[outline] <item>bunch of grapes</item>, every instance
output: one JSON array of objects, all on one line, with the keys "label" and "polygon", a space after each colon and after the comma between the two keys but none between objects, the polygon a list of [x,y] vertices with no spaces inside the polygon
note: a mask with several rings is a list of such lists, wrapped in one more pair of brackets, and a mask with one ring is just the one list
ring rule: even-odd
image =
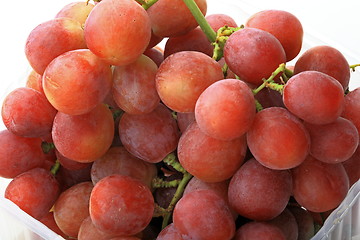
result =
[{"label": "bunch of grapes", "polygon": [[[95,3],[77,2],[64,6],[54,18],[35,27],[26,41],[25,53],[32,70],[25,85],[9,93],[2,104],[1,114],[6,129],[0,132],[0,177],[12,179],[4,195],[24,211],[67,239],[95,240],[203,240],[310,239],[326,218],[344,199],[349,189],[360,177],[359,133],[360,129],[360,89],[348,89],[352,71],[357,65],[350,65],[341,52],[330,46],[315,46],[300,55],[303,39],[303,29],[300,21],[291,13],[278,10],[266,10],[255,13],[241,26],[226,14],[206,15],[207,5],[206,0],[104,0]],[[286,64],[297,57],[293,67]],[[158,46],[161,41],[165,43],[164,49]]]}]

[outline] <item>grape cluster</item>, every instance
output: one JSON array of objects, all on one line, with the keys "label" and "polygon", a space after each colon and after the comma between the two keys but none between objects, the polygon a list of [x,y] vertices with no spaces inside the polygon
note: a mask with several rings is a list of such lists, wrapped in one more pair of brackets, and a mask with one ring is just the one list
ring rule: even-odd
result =
[{"label": "grape cluster", "polygon": [[[330,46],[314,46],[302,54],[303,29],[300,21],[291,13],[278,10],[265,10],[254,14],[241,26],[226,14],[206,15],[207,0],[103,0],[95,3],[77,2],[64,6],[54,18],[35,27],[26,40],[25,53],[32,70],[25,85],[9,93],[2,104],[1,114],[6,129],[0,132],[0,176],[12,179],[4,195],[26,212],[66,239],[95,240],[203,240],[310,239],[326,218],[344,199],[349,189],[360,177],[359,133],[360,129],[360,89],[348,89],[352,71],[357,65],[350,66],[341,52]],[[294,66],[285,65],[296,58]],[[164,50],[159,46],[160,41],[165,43]]]}]

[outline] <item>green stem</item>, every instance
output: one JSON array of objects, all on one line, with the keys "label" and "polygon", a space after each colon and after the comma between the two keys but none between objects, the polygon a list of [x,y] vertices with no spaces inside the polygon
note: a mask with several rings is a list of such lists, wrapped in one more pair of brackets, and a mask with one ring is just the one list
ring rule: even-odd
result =
[{"label": "green stem", "polygon": [[281,64],[280,64],[278,68],[274,71],[268,79],[264,80],[264,81],[258,88],[254,89],[253,90],[253,94],[256,95],[258,93],[264,88],[270,85],[268,84],[272,82],[273,82],[274,79],[279,73],[284,72],[286,68],[284,63],[283,63]]},{"label": "green stem", "polygon": [[56,148],[55,147],[54,143],[49,142],[45,142],[45,141],[41,143],[41,147],[44,153],[47,154],[52,150]]},{"label": "green stem", "polygon": [[190,11],[205,34],[210,42],[212,43],[216,41],[216,32],[214,31],[206,20],[203,14],[197,5],[194,0],[183,0],[184,2],[187,6]]},{"label": "green stem", "polygon": [[192,176],[192,175],[187,172],[185,172],[181,181],[178,186],[176,191],[167,209],[163,219],[162,225],[162,229],[164,229],[168,224],[174,208],[176,204],[180,199],[182,196],[186,186],[189,181],[191,180]]},{"label": "green stem", "polygon": [[[158,0],[150,0],[146,1],[143,5],[142,3],[142,7],[146,10],[149,9],[152,5],[156,3]],[[139,0],[142,2],[145,2],[143,1]]]},{"label": "green stem", "polygon": [[177,160],[177,159],[174,153],[171,153],[167,155],[163,160],[163,162],[170,166],[171,166],[176,170],[179,172],[183,173],[183,174],[187,173],[186,171]]},{"label": "green stem", "polygon": [[146,4],[146,1],[142,0],[134,0],[137,2],[142,5]]},{"label": "green stem", "polygon": [[259,101],[255,99],[255,101],[256,111],[259,112],[264,109],[263,108],[263,107]]},{"label": "green stem", "polygon": [[152,187],[155,188],[165,188],[176,187],[180,184],[181,180],[179,179],[177,179],[170,181],[163,180],[162,178],[154,178],[152,181]]},{"label": "green stem", "polygon": [[352,71],[354,72],[356,67],[359,67],[360,65],[360,64],[353,64],[355,65],[351,65],[349,66]]},{"label": "green stem", "polygon": [[55,176],[56,174],[59,170],[61,165],[59,161],[57,159],[55,163],[51,168],[51,170],[50,170],[53,175]]}]

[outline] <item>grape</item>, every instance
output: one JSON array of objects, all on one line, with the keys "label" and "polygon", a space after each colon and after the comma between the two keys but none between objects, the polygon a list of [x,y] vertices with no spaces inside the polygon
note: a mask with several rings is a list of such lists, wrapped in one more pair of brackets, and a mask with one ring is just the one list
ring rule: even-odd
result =
[{"label": "grape", "polygon": [[92,9],[94,8],[94,4],[93,4],[89,2],[73,2],[66,5],[56,14],[55,18],[57,18],[64,17],[73,19],[78,21],[79,22],[83,25],[84,25],[87,18]]},{"label": "grape", "polygon": [[314,219],[313,218],[309,212],[303,208],[295,206],[288,206],[287,209],[289,209],[295,218],[298,226],[298,240],[308,240],[315,235],[314,223]]},{"label": "grape", "polygon": [[349,185],[351,186],[355,183],[360,179],[360,167],[359,169],[360,163],[360,145],[359,145],[354,154],[347,160],[343,162],[342,163],[346,171],[349,178]]},{"label": "grape", "polygon": [[167,106],[171,109],[178,112],[194,112],[196,102],[201,93],[209,86],[213,83],[224,78],[222,70],[219,64],[210,57],[202,53],[193,51],[183,51],[174,54],[166,58],[159,68],[156,77],[156,87],[161,100]]},{"label": "grape", "polygon": [[[198,24],[185,4],[182,0],[159,0],[147,10],[147,12],[151,20],[151,26],[154,34],[160,37],[168,37],[181,35],[195,28]],[[206,0],[195,0],[195,2],[203,14],[205,15],[207,10],[207,4]]]},{"label": "grape", "polygon": [[267,222],[272,224],[280,228],[284,234],[285,235],[285,239],[290,240],[298,239],[298,235],[299,231],[298,225],[296,219],[292,213],[289,209],[285,208],[283,212],[281,214],[274,218],[268,221]]},{"label": "grape", "polygon": [[359,134],[360,132],[360,88],[356,88],[348,93],[345,97],[344,109],[341,115],[343,117],[353,122],[356,127],[358,131]]},{"label": "grape", "polygon": [[164,57],[166,58],[172,54],[183,51],[194,51],[201,52],[209,56],[210,57],[212,57],[213,51],[213,47],[207,37],[201,29],[202,28],[198,27],[182,35],[171,37],[166,41],[164,52]]},{"label": "grape", "polygon": [[57,57],[49,64],[44,73],[43,78],[43,88],[46,96],[49,101],[57,110],[70,115],[78,115],[88,113],[104,100],[111,88],[112,80],[112,75],[110,66],[101,60],[88,49],[81,49],[67,52]]},{"label": "grape", "polygon": [[141,181],[150,188],[151,188],[152,179],[157,175],[157,169],[155,165],[144,161],[133,156],[123,147],[112,147],[100,158],[95,161],[92,166],[91,171],[91,178],[94,185],[103,178],[110,175],[115,174],[130,176]]},{"label": "grape", "polygon": [[152,112],[158,105],[160,101],[160,99],[156,90],[155,81],[155,77],[158,67],[148,56],[143,55],[132,63],[125,66],[116,66],[114,70],[112,93],[114,100],[121,109],[130,114],[143,114]]},{"label": "grape", "polygon": [[136,60],[144,52],[148,45],[151,37],[151,27],[149,17],[147,13],[139,4],[132,0],[124,0],[120,1],[114,0],[103,0],[95,6],[89,15],[85,23],[84,29],[84,33],[87,46],[94,54],[103,59],[110,64],[115,65],[126,65]]},{"label": "grape", "polygon": [[177,113],[177,121],[179,129],[181,133],[185,132],[186,128],[193,122],[195,121],[195,114],[194,112],[190,112],[188,113]]},{"label": "grape", "polygon": [[50,134],[55,116],[57,112],[55,108],[51,105],[43,94],[33,89],[24,87],[18,87],[7,95],[3,102],[1,111],[3,122],[8,129],[15,134],[24,137],[41,137]]},{"label": "grape", "polygon": [[91,163],[84,163],[72,160],[65,157],[59,152],[56,150],[55,149],[56,155],[56,159],[58,160],[62,167],[63,167],[69,170],[78,170],[83,169],[88,167],[93,164]]},{"label": "grape", "polygon": [[298,18],[292,14],[286,11],[280,10],[264,10],[254,14],[246,21],[245,26],[260,29],[268,32],[275,36],[279,40],[285,51],[286,55],[286,61],[289,61],[295,58],[299,53],[302,47],[303,35],[303,30],[302,25]]},{"label": "grape", "polygon": [[49,63],[58,56],[68,51],[78,49],[86,48],[86,44],[84,40],[84,32],[81,25],[78,21],[68,18],[56,18],[42,23],[32,30],[27,39],[25,49],[25,54],[31,66],[38,74],[42,75]]},{"label": "grape", "polygon": [[326,74],[316,71],[305,71],[295,75],[289,79],[283,90],[283,100],[287,109],[295,115],[307,122],[314,124],[325,124],[333,122],[339,117],[343,110],[344,106],[344,95],[342,85],[332,77]]},{"label": "grape", "polygon": [[152,47],[154,48],[150,48],[145,51],[144,54],[154,61],[158,67],[160,66],[164,59],[164,51],[159,47]]},{"label": "grape", "polygon": [[282,63],[286,62],[285,52],[280,42],[274,36],[267,32],[256,28],[244,28],[244,29],[234,32],[228,39],[225,44],[224,51],[224,55],[225,61],[228,65],[230,70],[234,72],[243,81],[256,85],[261,85],[263,78],[268,78],[275,69]]},{"label": "grape", "polygon": [[235,219],[237,218],[238,214],[230,207],[228,199],[228,187],[230,182],[231,181],[227,180],[220,182],[205,182],[195,177],[193,177],[189,182],[186,187],[184,191],[183,195],[185,195],[191,192],[201,190],[211,190],[213,191],[221,197],[222,197],[225,202],[227,203],[234,218]]},{"label": "grape", "polygon": [[323,212],[334,209],[342,202],[346,195],[349,188],[349,180],[345,170],[341,163],[330,164],[322,162],[309,155],[305,161],[299,166],[293,169],[292,168],[293,188],[293,193],[294,197],[299,204],[310,211],[317,212]]},{"label": "grape", "polygon": [[78,233],[77,239],[80,240],[109,240],[113,235],[103,232],[96,228],[92,222],[91,218],[89,215],[88,217],[84,219],[80,226]]},{"label": "grape", "polygon": [[44,94],[43,88],[42,85],[42,75],[41,75],[36,72],[37,71],[31,70],[27,78],[26,85],[26,87],[31,88],[40,92],[43,94]]},{"label": "grape", "polygon": [[131,115],[125,112],[120,121],[119,128],[119,134],[124,147],[133,155],[145,161],[153,163],[160,162],[167,155],[176,149],[179,137],[179,133],[176,122],[171,113],[163,104],[159,104],[155,110],[147,114],[135,115]]},{"label": "grape", "polygon": [[263,108],[276,107],[281,107],[285,108],[285,106],[283,102],[282,95],[278,92],[268,88],[265,88],[263,89],[255,95],[255,99],[260,103]]},{"label": "grape", "polygon": [[277,169],[289,169],[299,165],[304,161],[309,152],[310,146],[310,139],[309,134],[301,121],[284,108],[276,107],[271,107],[263,110],[256,114],[254,121],[251,128],[247,133],[247,141],[249,148],[255,159],[268,168]]},{"label": "grape", "polygon": [[38,167],[42,167],[45,161],[46,157],[42,150],[41,146],[42,140],[39,138],[28,138],[17,136],[6,129],[1,131],[0,132],[0,176],[4,178],[13,178],[22,173],[34,168]]},{"label": "grape", "polygon": [[353,155],[357,148],[359,143],[359,136],[358,132],[356,128],[352,122],[346,119],[340,117],[331,123],[323,125],[317,125],[305,123],[305,126],[310,134],[311,142],[310,154],[318,160],[322,161],[326,163],[336,163],[343,162],[348,159]]},{"label": "grape", "polygon": [[90,215],[94,225],[102,231],[113,234],[129,236],[139,233],[150,223],[154,210],[154,199],[148,187],[139,181],[128,176],[116,175],[111,175],[100,180],[95,186],[90,197]]},{"label": "grape", "polygon": [[212,137],[223,140],[231,140],[242,136],[249,130],[253,122],[256,112],[254,95],[249,87],[243,82],[236,79],[224,79],[216,82],[211,85],[201,94],[196,103],[195,108],[195,117],[199,127],[203,132]]},{"label": "grape", "polygon": [[52,132],[53,140],[57,150],[64,156],[70,159],[81,162],[93,162],[104,154],[110,148],[114,134],[114,121],[111,112],[106,105],[100,104],[90,112],[86,114],[73,116],[58,112],[54,120]]},{"label": "grape", "polygon": [[182,135],[179,141],[178,148],[178,157],[181,164],[187,171],[199,179],[206,182],[220,182],[230,178],[237,170],[241,165],[243,163],[247,147],[245,136],[229,141],[218,140],[203,133],[196,122],[193,122]]},{"label": "grape", "polygon": [[64,167],[60,167],[56,174],[56,178],[58,181],[60,185],[61,192],[62,192],[71,187],[75,185],[83,182],[87,182],[91,181],[91,177],[90,172],[91,171],[92,163],[90,163],[84,168],[83,168],[76,170],[71,170],[67,169]]},{"label": "grape", "polygon": [[227,205],[223,199],[211,190],[200,190],[189,193],[182,197],[176,205],[173,214],[173,219],[174,225],[179,231],[182,234],[188,235],[191,239],[216,240],[220,239],[225,240],[231,240],[235,233],[235,223]]},{"label": "grape", "polygon": [[85,218],[89,216],[89,202],[90,194],[93,188],[93,184],[90,182],[84,182],[75,185],[61,193],[59,197],[56,201],[54,205],[54,217],[57,224],[62,231],[66,234],[71,237],[77,237],[81,224]]},{"label": "grape", "polygon": [[67,239],[68,236],[60,230],[60,229],[56,223],[54,217],[54,212],[52,211],[49,212],[42,218],[38,220],[54,232],[66,239]]},{"label": "grape", "polygon": [[156,239],[157,240],[185,240],[182,235],[179,231],[180,230],[176,229],[173,223],[171,223],[161,231]]},{"label": "grape", "polygon": [[286,238],[282,231],[277,227],[269,223],[263,222],[251,222],[241,226],[237,231],[235,236],[233,240],[282,240],[286,240]]},{"label": "grape", "polygon": [[6,188],[4,197],[8,199],[13,202],[21,209],[36,219],[40,219],[46,216],[55,202],[60,192],[58,183],[52,174],[48,171],[44,169],[40,168],[34,168],[19,175],[14,178],[9,184]]},{"label": "grape", "polygon": [[210,14],[212,15],[208,15],[205,17],[207,21],[211,27],[215,32],[222,27],[226,26],[235,28],[238,27],[238,26],[234,19],[231,17],[225,14]]},{"label": "grape", "polygon": [[263,221],[272,219],[281,214],[281,213],[285,208],[289,200],[292,189],[292,181],[290,172],[286,170],[275,170],[264,167],[254,159],[250,159],[241,166],[231,179],[229,186],[228,194],[230,206],[242,216],[246,217],[253,220]]},{"label": "grape", "polygon": [[309,49],[301,55],[298,59],[295,64],[294,70],[294,74],[297,74],[301,72],[310,70],[317,71],[324,73],[331,76],[337,80],[342,86],[345,91],[348,87],[350,79],[350,72],[349,65],[346,59],[342,53],[338,50],[330,46],[316,46]]}]

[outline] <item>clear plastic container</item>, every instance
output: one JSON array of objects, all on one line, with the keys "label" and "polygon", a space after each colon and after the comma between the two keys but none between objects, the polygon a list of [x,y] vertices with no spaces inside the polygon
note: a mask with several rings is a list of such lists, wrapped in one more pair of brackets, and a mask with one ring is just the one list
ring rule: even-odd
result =
[{"label": "clear plastic container", "polygon": [[[0,178],[0,240],[60,240],[64,238],[53,232],[44,225],[24,212],[13,203],[3,197],[5,189],[10,180],[6,179]],[[316,235],[311,239],[316,240],[360,240],[360,179],[356,184],[352,186],[343,202],[327,219],[324,225]],[[237,23],[242,24],[252,14],[260,10],[269,8],[270,1],[273,9],[281,9],[290,11],[297,15],[298,11],[302,11],[302,15],[298,16],[302,22],[306,21],[300,17],[306,15],[305,10],[295,10],[298,3],[285,3],[279,0],[267,1],[260,0],[252,1],[224,0],[225,1],[208,0],[208,13],[225,13],[233,17]],[[342,51],[350,64],[360,63],[360,51],[356,49],[354,50],[345,43],[341,44],[332,38],[323,38],[323,35],[316,31],[316,27],[309,30],[304,25],[305,34],[302,52],[313,46],[320,45],[330,45],[337,48]],[[2,81],[0,91],[0,101],[2,102],[6,94],[18,86],[23,86],[30,69],[27,65],[20,67],[16,77],[17,81],[9,83]],[[351,74],[351,81],[350,90],[360,86],[360,73],[358,69],[356,72]],[[303,1],[301,5],[312,4],[315,1]],[[352,4],[348,3],[347,6],[350,7],[360,2],[352,0]],[[4,124],[0,121],[0,130],[4,129]],[[322,0],[316,3],[318,3],[331,4]],[[317,18],[306,22],[306,23],[313,21],[317,21]],[[349,37],[355,34],[349,33]],[[289,64],[296,61],[295,59]]]}]

